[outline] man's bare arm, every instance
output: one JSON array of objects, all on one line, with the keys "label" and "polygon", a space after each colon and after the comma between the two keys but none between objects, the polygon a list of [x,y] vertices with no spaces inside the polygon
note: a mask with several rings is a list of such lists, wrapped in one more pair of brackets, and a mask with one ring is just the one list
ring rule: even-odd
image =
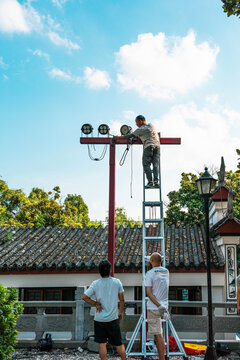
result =
[{"label": "man's bare arm", "polygon": [[123,317],[124,305],[125,301],[124,300],[124,293],[122,292],[123,293],[119,293],[118,296],[119,297],[120,305],[118,315],[119,321],[121,321]]},{"label": "man's bare arm", "polygon": [[136,137],[133,133],[129,133],[131,134],[128,134],[120,136],[113,136],[114,141],[115,140],[124,139],[136,138]]},{"label": "man's bare arm", "polygon": [[157,300],[156,298],[152,293],[152,287],[150,286],[146,286],[146,294],[151,301],[158,307],[160,306],[160,304]]},{"label": "man's bare arm", "polygon": [[101,312],[102,311],[102,307],[100,303],[96,301],[95,301],[89,297],[85,294],[82,296],[82,300],[91,305],[92,305],[96,307],[97,311]]}]

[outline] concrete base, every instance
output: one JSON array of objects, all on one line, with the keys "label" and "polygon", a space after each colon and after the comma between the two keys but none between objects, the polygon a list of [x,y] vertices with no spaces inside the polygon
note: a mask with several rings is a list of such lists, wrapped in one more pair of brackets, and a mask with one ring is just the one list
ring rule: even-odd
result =
[{"label": "concrete base", "polygon": [[[53,343],[53,348],[56,349],[62,349],[67,348],[72,349],[76,349],[80,347],[85,350],[86,349],[93,351],[96,351],[96,349],[91,349],[91,345],[89,349],[88,346],[88,342],[86,341],[60,340],[54,340]],[[38,341],[34,340],[22,340],[18,342],[18,343],[15,347],[20,349],[21,348],[37,348],[40,346],[39,345]],[[225,344],[233,351],[240,351],[240,342],[238,341],[231,340],[225,341],[223,340],[218,342]],[[182,345],[184,342],[198,344],[207,345],[206,341],[200,341],[192,339],[191,342],[188,338],[188,340],[181,340]],[[140,343],[141,342],[137,341],[134,344],[134,349],[137,349],[139,347]],[[123,341],[124,345],[127,346],[128,342],[129,341]]]},{"label": "concrete base", "polygon": [[[80,347],[84,349],[88,348],[87,347],[87,345],[86,341],[81,341],[65,340],[67,341],[61,340],[54,340],[53,343],[53,349],[62,349],[66,348],[73,349]],[[36,340],[20,340],[15,347],[16,348],[20,349],[21,348],[38,348],[39,346],[39,342]]]}]

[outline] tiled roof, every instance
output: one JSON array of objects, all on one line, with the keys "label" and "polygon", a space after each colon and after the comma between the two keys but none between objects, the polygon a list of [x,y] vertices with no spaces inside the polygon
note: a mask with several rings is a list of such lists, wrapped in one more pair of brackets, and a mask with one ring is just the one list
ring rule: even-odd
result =
[{"label": "tiled roof", "polygon": [[[22,227],[0,227],[0,271],[9,270],[7,271],[56,270],[87,270],[94,269],[102,259],[107,257],[108,241],[108,228],[97,227],[99,228],[61,227],[34,228]],[[166,263],[169,268],[189,268],[193,267],[198,269],[206,267],[206,256],[204,244],[204,226],[197,226],[190,227],[185,227],[165,226],[166,256]],[[134,228],[121,226],[116,230],[115,253],[115,263],[116,269],[141,269],[142,237],[142,229],[135,226]],[[217,268],[224,266],[224,259],[220,250],[214,241],[211,241],[211,259],[214,267]],[[160,251],[160,247],[155,243],[149,245],[148,249],[149,255],[154,251]],[[157,229],[150,227],[147,232],[147,235],[156,235]]]},{"label": "tiled roof", "polygon": [[211,231],[213,235],[213,236],[217,234],[231,235],[234,234],[240,234],[240,221],[239,219],[235,217],[233,212],[226,213],[228,214],[212,226]]},{"label": "tiled roof", "polygon": [[233,199],[236,195],[236,192],[231,188],[229,187],[225,184],[221,184],[217,186],[210,199],[212,201],[226,201],[228,200],[228,196],[229,192],[232,192],[233,196]]}]

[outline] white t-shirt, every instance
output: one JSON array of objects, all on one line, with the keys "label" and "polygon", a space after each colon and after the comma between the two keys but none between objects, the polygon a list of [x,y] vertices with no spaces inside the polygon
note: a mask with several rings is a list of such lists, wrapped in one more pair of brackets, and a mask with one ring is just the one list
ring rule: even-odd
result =
[{"label": "white t-shirt", "polygon": [[135,130],[132,134],[140,138],[143,144],[144,149],[151,145],[152,146],[160,146],[159,136],[156,131],[154,126],[151,124],[145,124]]},{"label": "white t-shirt", "polygon": [[[169,270],[161,266],[158,267],[155,267],[148,271],[146,275],[146,286],[148,286],[152,287],[152,293],[160,304],[161,307],[168,308],[168,300],[169,278]],[[158,308],[149,298],[147,304],[147,309],[153,310],[158,309]]]},{"label": "white t-shirt", "polygon": [[109,322],[118,319],[118,294],[124,292],[124,290],[121,281],[118,279],[110,277],[106,278],[102,278],[95,280],[85,292],[88,297],[93,298],[100,303],[103,309],[101,312],[96,311],[94,319],[95,321],[104,322]]}]

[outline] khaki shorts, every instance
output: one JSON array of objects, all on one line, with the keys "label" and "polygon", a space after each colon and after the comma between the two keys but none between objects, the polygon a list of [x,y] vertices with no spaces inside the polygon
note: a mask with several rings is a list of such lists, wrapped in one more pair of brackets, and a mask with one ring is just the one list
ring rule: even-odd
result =
[{"label": "khaki shorts", "polygon": [[157,335],[162,333],[162,329],[161,318],[162,318],[164,313],[164,309],[158,309],[154,310],[147,310],[148,328],[149,335],[150,334]]}]

